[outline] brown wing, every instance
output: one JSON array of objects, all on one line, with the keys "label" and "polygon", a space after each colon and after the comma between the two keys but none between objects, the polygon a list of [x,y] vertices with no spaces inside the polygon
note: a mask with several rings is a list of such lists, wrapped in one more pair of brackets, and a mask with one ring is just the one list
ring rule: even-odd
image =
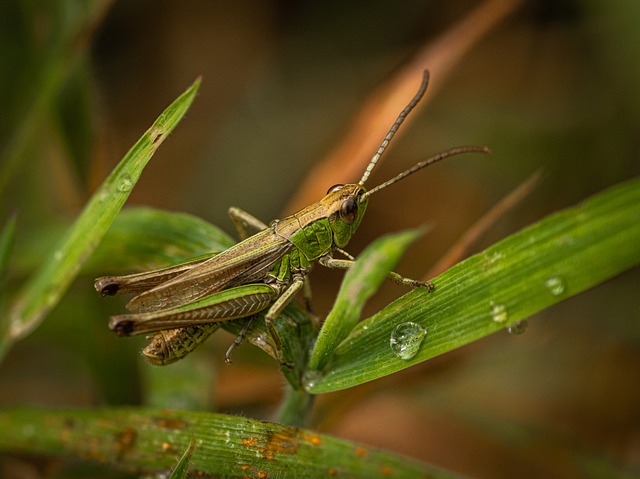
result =
[{"label": "brown wing", "polygon": [[256,281],[263,279],[274,263],[283,257],[293,246],[289,241],[273,233],[272,229],[267,229],[239,243],[197,266],[135,297],[128,303],[127,308],[132,311],[137,312],[155,311],[187,304],[205,296],[229,287]]}]

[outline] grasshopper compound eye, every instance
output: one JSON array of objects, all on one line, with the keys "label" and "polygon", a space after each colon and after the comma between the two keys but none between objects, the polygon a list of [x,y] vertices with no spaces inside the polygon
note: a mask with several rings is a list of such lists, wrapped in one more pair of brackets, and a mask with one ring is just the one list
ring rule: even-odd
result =
[{"label": "grasshopper compound eye", "polygon": [[353,224],[357,217],[358,213],[358,207],[357,202],[354,198],[350,197],[341,203],[340,210],[340,216],[342,220],[345,224]]}]

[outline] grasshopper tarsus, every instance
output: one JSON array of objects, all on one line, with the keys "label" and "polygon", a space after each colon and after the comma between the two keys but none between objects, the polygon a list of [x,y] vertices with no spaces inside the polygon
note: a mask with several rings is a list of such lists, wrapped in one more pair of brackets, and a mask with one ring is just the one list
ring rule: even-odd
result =
[{"label": "grasshopper tarsus", "polygon": [[225,354],[225,364],[231,364],[232,362],[231,356],[233,352],[237,347],[241,346],[245,339],[247,333],[253,321],[253,317],[250,317],[244,324],[242,329],[231,344],[227,350]]},{"label": "grasshopper tarsus", "polygon": [[431,282],[427,281],[421,281],[407,278],[395,272],[392,271],[388,273],[389,279],[400,285],[408,286],[414,288],[422,287],[426,287],[429,292],[434,291],[435,287]]},{"label": "grasshopper tarsus", "polygon": [[435,285],[429,281],[416,281],[419,283],[418,286],[426,287],[427,291],[430,292],[434,291],[435,289]]}]

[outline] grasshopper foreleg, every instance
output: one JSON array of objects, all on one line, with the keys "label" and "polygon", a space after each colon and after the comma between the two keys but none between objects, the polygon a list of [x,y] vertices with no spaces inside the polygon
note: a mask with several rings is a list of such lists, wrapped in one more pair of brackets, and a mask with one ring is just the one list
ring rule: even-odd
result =
[{"label": "grasshopper foreleg", "polygon": [[[399,284],[415,288],[421,286],[425,287],[431,292],[434,288],[433,284],[428,281],[420,281],[407,278],[395,272],[391,271],[387,275],[387,277],[398,284]],[[354,263],[354,261],[349,259],[336,259],[328,255],[321,257],[319,261],[325,267],[337,269],[349,269]]]},{"label": "grasshopper foreleg", "polygon": [[257,218],[241,209],[236,207],[230,207],[228,211],[229,216],[231,219],[241,240],[243,240],[249,237],[248,229],[250,228],[259,231],[265,230],[268,226]]}]

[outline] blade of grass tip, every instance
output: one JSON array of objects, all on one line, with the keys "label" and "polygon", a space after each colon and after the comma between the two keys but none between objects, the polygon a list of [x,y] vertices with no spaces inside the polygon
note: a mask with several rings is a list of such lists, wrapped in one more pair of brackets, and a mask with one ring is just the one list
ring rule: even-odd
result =
[{"label": "blade of grass tip", "polygon": [[79,271],[82,265],[97,247],[139,178],[142,171],[159,146],[180,121],[192,103],[200,83],[200,78],[164,111],[129,151],[91,198],[61,243],[55,248],[39,270],[33,275],[20,292],[10,308],[8,333],[2,340],[0,347],[0,354],[16,340],[24,336],[34,329],[57,303]]},{"label": "blade of grass tip", "polygon": [[191,462],[191,458],[195,449],[195,437],[192,437],[187,448],[174,469],[168,479],[186,479],[189,474],[189,469]]},{"label": "blade of grass tip", "polygon": [[333,307],[322,327],[313,350],[308,366],[309,371],[317,371],[323,368],[340,342],[348,335],[360,318],[362,309],[367,300],[376,292],[391,270],[395,267],[406,250],[412,242],[425,232],[425,228],[384,236],[374,241],[359,257],[354,264],[347,272]]},{"label": "blade of grass tip", "polygon": [[[584,291],[640,264],[640,178],[619,185],[592,197],[580,205],[552,215],[450,268],[435,279],[436,291],[428,296],[420,291],[413,291],[357,325],[347,339],[340,344],[324,372],[308,390],[313,393],[329,392],[351,387],[395,372],[462,346],[502,329],[515,325],[535,313]],[[407,324],[416,325],[426,333],[419,337],[404,334],[411,342],[412,355],[404,356],[392,348],[392,340],[397,339],[397,328]]]}]

